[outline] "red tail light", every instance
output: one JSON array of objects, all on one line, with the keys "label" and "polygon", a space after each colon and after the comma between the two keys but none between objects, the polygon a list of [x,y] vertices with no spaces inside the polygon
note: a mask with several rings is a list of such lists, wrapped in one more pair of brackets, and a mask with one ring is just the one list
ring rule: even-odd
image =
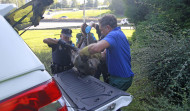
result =
[{"label": "red tail light", "polygon": [[23,92],[19,94],[5,100],[0,103],[0,110],[3,111],[38,111],[39,109],[40,108],[57,100],[61,97],[61,93],[57,85],[54,80],[49,80],[38,86],[29,90]]}]

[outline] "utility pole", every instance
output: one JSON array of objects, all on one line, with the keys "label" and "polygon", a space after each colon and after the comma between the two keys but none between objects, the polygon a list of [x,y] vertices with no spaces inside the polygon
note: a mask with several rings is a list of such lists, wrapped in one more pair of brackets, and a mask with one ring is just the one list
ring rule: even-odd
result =
[{"label": "utility pole", "polygon": [[85,0],[84,0],[83,11],[83,23],[85,23],[85,6],[86,8]]}]

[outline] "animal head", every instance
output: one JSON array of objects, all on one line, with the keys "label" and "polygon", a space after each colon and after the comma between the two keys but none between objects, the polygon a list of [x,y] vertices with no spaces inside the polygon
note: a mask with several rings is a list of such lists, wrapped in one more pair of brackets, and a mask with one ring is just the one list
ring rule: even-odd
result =
[{"label": "animal head", "polygon": [[74,65],[77,69],[78,71],[84,75],[90,75],[94,76],[97,71],[98,67],[99,63],[100,65],[100,60],[97,58],[89,58],[84,56],[82,57],[79,55],[77,55],[73,63],[74,63]]}]

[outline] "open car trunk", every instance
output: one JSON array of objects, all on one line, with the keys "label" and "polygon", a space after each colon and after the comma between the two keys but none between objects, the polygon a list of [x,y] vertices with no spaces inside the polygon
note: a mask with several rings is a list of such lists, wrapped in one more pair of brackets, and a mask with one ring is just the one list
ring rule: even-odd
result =
[{"label": "open car trunk", "polygon": [[108,84],[101,81],[91,76],[84,76],[86,77],[79,76],[79,74],[73,67],[73,69],[60,73],[54,75],[53,77],[57,82],[59,86],[62,91],[63,96],[64,96],[71,106],[67,106],[70,107],[71,107],[75,110],[80,111],[114,111],[124,106],[127,106],[132,100],[132,96],[129,94],[123,91],[113,87]]}]

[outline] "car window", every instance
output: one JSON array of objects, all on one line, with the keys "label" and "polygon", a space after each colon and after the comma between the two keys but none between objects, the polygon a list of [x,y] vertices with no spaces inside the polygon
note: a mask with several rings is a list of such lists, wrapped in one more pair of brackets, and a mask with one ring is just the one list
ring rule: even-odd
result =
[{"label": "car window", "polygon": [[35,26],[39,25],[39,21],[43,18],[42,16],[44,13],[47,7],[52,3],[53,3],[53,0],[34,0],[30,2],[19,8],[11,13],[8,13],[5,17],[9,23],[13,26],[14,29],[18,31],[30,26],[34,25]]}]

